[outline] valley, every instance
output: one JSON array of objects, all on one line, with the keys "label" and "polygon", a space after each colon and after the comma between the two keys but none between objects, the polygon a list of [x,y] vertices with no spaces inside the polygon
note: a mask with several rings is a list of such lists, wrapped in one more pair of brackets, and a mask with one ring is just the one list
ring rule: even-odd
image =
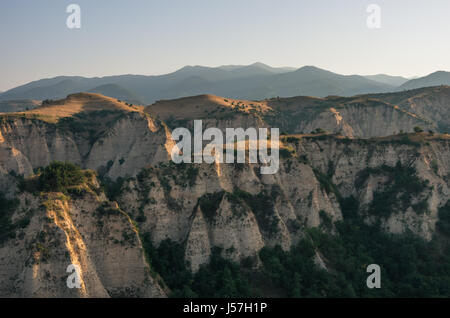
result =
[{"label": "valley", "polygon": [[[33,297],[194,297],[272,296],[299,297],[360,296],[383,297],[448,295],[448,254],[450,178],[450,136],[443,131],[448,123],[446,112],[448,86],[401,93],[320,98],[306,97],[278,98],[254,101],[207,95],[160,101],[146,107],[140,107],[95,93],[77,93],[30,110],[0,115],[0,196],[2,209],[0,251],[0,294],[4,296]],[[175,143],[170,132],[177,127],[193,128],[194,120],[203,120],[203,128],[252,127],[278,127],[281,133],[280,166],[276,175],[260,174],[261,163],[174,164],[170,158]],[[381,263],[387,274],[389,288],[378,291],[364,289],[365,266],[368,262]],[[83,288],[74,290],[65,287],[66,267],[73,262],[81,267]],[[290,285],[284,277],[299,276],[298,285]],[[406,249],[410,254],[393,255],[388,250]],[[431,116],[430,107],[437,108],[442,117]]]}]

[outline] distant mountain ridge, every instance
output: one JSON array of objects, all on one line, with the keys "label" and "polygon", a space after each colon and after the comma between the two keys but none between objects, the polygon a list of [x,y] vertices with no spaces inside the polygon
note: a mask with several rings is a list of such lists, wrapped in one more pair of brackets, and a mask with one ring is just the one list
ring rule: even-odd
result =
[{"label": "distant mountain ridge", "polygon": [[429,86],[446,85],[450,84],[450,73],[441,71],[433,73],[427,76],[410,80],[399,76],[393,76],[382,74],[364,76],[356,75],[342,75],[312,66],[305,66],[298,69],[286,67],[272,67],[259,62],[249,65],[225,65],[217,67],[193,66],[186,66],[170,74],[150,76],[138,75],[123,75],[88,78],[77,76],[63,76],[35,81],[12,89],[0,94],[0,100],[29,99],[41,100],[50,99],[60,99],[70,94],[83,91],[104,94],[134,104],[149,104],[162,99],[172,99],[201,94],[210,94],[232,98],[256,100],[275,97],[290,97],[302,95],[307,96],[324,97],[332,95],[345,96],[352,96],[360,94],[384,93]]},{"label": "distant mountain ridge", "polygon": [[106,84],[99,86],[89,90],[89,92],[94,93],[103,94],[101,95],[110,96],[116,98],[120,100],[126,101],[132,104],[134,104],[140,105],[145,104],[142,102],[140,97],[135,95],[130,91],[116,84]]},{"label": "distant mountain ridge", "polygon": [[14,112],[23,111],[27,110],[32,109],[40,105],[41,103],[40,101],[29,99],[19,99],[15,100],[0,100],[0,113],[5,112]]},{"label": "distant mountain ridge", "polygon": [[426,76],[418,78],[413,79],[406,82],[397,89],[400,90],[408,90],[420,88],[425,87],[437,86],[442,85],[450,85],[450,72],[442,71],[437,71]]},{"label": "distant mountain ridge", "polygon": [[399,86],[407,82],[410,79],[400,76],[394,76],[383,74],[379,74],[375,75],[367,75],[363,77],[382,83],[395,86]]},{"label": "distant mountain ridge", "polygon": [[154,76],[132,75],[124,75],[88,78],[76,76],[63,76],[35,81],[12,89],[0,95],[0,100],[15,99],[59,99],[76,92],[89,91],[105,93],[109,96],[133,103],[139,101],[146,104],[150,104],[158,100],[176,98],[201,94],[210,94],[245,99],[261,99],[279,96],[287,97],[302,95],[308,95],[322,97],[329,95],[337,95],[350,96],[362,93],[386,92],[392,90],[393,86],[368,79],[362,76],[354,75],[350,76],[337,74],[312,66],[308,66],[296,69],[286,67],[276,68],[258,62],[250,65],[234,65],[215,67],[193,66],[186,66],[170,74]]}]

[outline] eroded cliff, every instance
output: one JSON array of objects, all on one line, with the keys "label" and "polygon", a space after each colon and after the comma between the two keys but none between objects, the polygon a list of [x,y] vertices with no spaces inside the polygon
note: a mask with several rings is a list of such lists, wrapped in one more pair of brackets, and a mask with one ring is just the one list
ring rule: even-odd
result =
[{"label": "eroded cliff", "polygon": [[[262,248],[280,246],[287,251],[308,235],[308,229],[319,228],[331,234],[336,233],[335,222],[346,218],[346,202],[351,199],[360,217],[368,224],[380,224],[386,233],[412,233],[429,241],[437,233],[438,211],[448,204],[450,172],[450,136],[431,133],[401,134],[383,138],[352,139],[348,136],[372,137],[410,130],[424,120],[386,103],[374,101],[368,106],[357,100],[331,98],[319,101],[326,108],[310,108],[308,98],[295,98],[290,101],[271,100],[259,105],[205,96],[189,100],[188,108],[171,118],[173,102],[152,106],[145,112],[108,100],[109,109],[95,108],[90,96],[84,96],[93,108],[87,111],[82,104],[77,111],[53,121],[39,113],[14,114],[0,117],[0,190],[10,199],[17,198],[19,203],[8,215],[0,250],[0,295],[32,296],[97,297],[121,296],[162,297],[167,294],[165,283],[152,269],[146,244],[158,245],[168,239],[183,246],[184,257],[194,272],[211,259],[213,247],[221,247],[222,256],[233,261],[253,260],[255,268],[261,265],[260,252]],[[204,127],[265,127],[279,124],[294,132],[313,130],[318,126],[337,134],[316,133],[283,136],[280,152],[280,169],[275,175],[260,175],[260,164],[173,164],[169,155],[174,144],[170,137],[170,129],[183,124],[190,128],[192,118],[185,118],[191,111],[205,123]],[[69,162],[98,171],[79,191],[66,193],[31,190],[23,186],[43,173],[38,168],[45,167],[55,160]],[[81,266],[82,289],[69,289],[66,285],[68,264]],[[327,269],[330,265],[317,249],[314,258],[319,267]],[[64,114],[65,108],[57,103],[50,106]],[[312,111],[314,118],[299,119]],[[283,106],[285,116],[276,113]],[[212,102],[218,108],[209,109]]]}]

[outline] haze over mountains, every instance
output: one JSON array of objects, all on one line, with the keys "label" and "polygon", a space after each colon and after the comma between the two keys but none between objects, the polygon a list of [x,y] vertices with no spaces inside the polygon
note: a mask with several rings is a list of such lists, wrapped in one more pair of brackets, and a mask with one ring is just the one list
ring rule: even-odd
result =
[{"label": "haze over mountains", "polygon": [[29,99],[21,99],[17,100],[0,100],[0,112],[15,112],[29,110],[27,109],[32,109],[42,104],[41,103],[41,102],[37,100]]},{"label": "haze over mountains", "polygon": [[441,85],[446,85],[450,84],[450,72],[441,71],[437,71],[424,77],[413,79],[405,83],[399,87],[399,90],[409,90],[424,87],[436,86]]},{"label": "haze over mountains", "polygon": [[376,75],[369,75],[365,76],[366,78],[379,82],[387,84],[394,86],[399,86],[407,82],[408,80],[409,79],[401,76],[393,76],[382,74],[378,74]]},{"label": "haze over mountains", "polygon": [[283,97],[289,97],[302,95],[309,96],[323,97],[331,95],[348,96],[367,93],[380,93],[396,91],[427,86],[434,86],[444,84],[450,84],[450,73],[444,72],[437,72],[424,77],[408,81],[406,78],[381,74],[368,76],[352,75],[342,75],[311,66],[306,66],[299,69],[286,67],[282,68],[276,68],[260,63],[256,63],[249,65],[230,65],[217,67],[187,66],[170,74],[154,76],[132,75],[124,75],[89,78],[77,76],[63,76],[35,81],[12,89],[0,94],[0,100],[34,99],[39,100],[63,98],[70,94],[83,91],[99,93],[135,104],[149,104],[162,99],[169,99],[202,94],[211,94],[233,98],[253,100],[259,100],[278,96]]}]

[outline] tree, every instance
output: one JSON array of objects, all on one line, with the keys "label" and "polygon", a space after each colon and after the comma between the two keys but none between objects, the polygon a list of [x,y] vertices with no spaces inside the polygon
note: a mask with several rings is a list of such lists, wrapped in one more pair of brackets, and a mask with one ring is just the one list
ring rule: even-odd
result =
[{"label": "tree", "polygon": [[415,126],[414,129],[415,134],[416,133],[420,133],[424,131],[423,130],[420,126]]},{"label": "tree", "polygon": [[82,170],[77,166],[71,163],[55,161],[48,166],[44,169],[39,177],[39,185],[41,190],[45,191],[64,192],[67,187],[74,186],[82,184],[85,180],[85,176]]},{"label": "tree", "polygon": [[320,128],[316,128],[315,130],[311,131],[311,134],[321,134],[326,132],[324,129]]}]

